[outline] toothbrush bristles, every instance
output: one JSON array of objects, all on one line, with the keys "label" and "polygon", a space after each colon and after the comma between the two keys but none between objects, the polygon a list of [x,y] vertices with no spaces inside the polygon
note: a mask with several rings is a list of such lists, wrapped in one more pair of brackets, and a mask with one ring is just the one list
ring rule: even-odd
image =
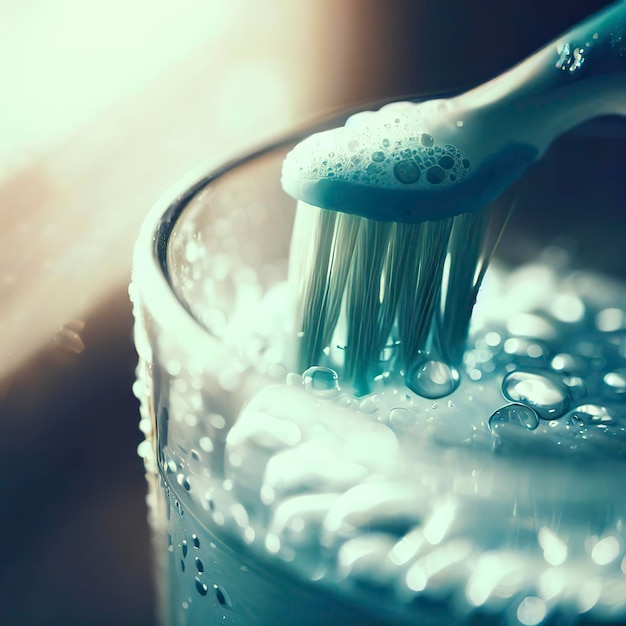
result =
[{"label": "toothbrush bristles", "polygon": [[473,306],[493,250],[486,243],[492,221],[492,208],[437,221],[414,223],[381,222],[362,217],[326,210],[299,201],[291,248],[290,279],[297,294],[296,313],[299,332],[297,364],[300,371],[314,365],[330,366],[340,371],[342,380],[352,385],[357,394],[367,394],[375,377],[391,370],[406,374],[423,360],[435,360],[457,369],[462,362]]}]

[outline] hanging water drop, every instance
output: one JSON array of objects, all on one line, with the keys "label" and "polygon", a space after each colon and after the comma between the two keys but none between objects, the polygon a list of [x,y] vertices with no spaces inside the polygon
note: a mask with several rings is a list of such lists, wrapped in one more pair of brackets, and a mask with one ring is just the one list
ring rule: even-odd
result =
[{"label": "hanging water drop", "polygon": [[424,397],[432,399],[437,399],[448,395],[458,388],[460,381],[459,371],[454,367],[441,361],[427,359],[412,366],[407,373],[405,377],[405,381],[408,387],[417,394]]}]

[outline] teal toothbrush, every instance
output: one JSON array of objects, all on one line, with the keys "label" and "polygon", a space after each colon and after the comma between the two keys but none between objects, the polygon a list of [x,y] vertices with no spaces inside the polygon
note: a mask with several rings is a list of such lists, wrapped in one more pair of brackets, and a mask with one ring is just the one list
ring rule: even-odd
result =
[{"label": "teal toothbrush", "polygon": [[391,370],[403,373],[407,385],[421,396],[444,397],[456,388],[472,311],[493,247],[487,244],[492,204],[538,160],[555,138],[588,119],[607,114],[626,115],[626,0],[622,0],[578,25],[506,73],[460,96],[417,103],[400,102],[349,117],[344,127],[313,135],[296,146],[283,163],[282,188],[298,200],[290,264],[290,278],[297,288],[298,368],[327,364],[342,371],[342,378],[352,383],[359,394],[367,391],[375,378]]}]

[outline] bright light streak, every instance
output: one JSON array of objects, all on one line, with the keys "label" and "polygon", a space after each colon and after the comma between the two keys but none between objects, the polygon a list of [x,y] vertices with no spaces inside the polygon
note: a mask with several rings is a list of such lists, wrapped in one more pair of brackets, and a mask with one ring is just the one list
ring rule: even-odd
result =
[{"label": "bright light streak", "polygon": [[184,0],[178,3],[144,0],[111,0],[103,4],[70,0],[55,0],[43,2],[24,0],[19,11],[10,8],[10,2],[0,8],[0,58],[12,60],[2,67],[3,92],[12,94],[12,98],[3,98],[3,114],[0,118],[0,179],[13,167],[40,155],[67,138],[121,97],[140,90],[165,68],[184,58],[199,45],[224,34],[237,14],[236,3],[216,0]]},{"label": "bright light streak", "polygon": [[[0,4],[0,59],[5,59],[0,72],[0,90],[11,98],[4,98],[0,120],[0,187],[2,244],[0,282],[0,379],[50,341],[64,322],[86,317],[114,291],[128,282],[132,246],[144,215],[167,186],[201,161],[215,165],[286,131],[298,116],[313,114],[330,96],[318,79],[318,69],[326,65],[317,44],[321,9],[314,1],[253,3],[242,0],[183,0],[179,3],[113,0],[102,6],[77,0],[26,0]],[[83,346],[66,332],[59,337],[77,353]]]}]

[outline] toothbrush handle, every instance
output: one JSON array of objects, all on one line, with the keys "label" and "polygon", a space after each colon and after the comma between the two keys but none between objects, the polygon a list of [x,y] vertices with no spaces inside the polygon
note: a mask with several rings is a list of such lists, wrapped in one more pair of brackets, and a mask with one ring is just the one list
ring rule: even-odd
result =
[{"label": "toothbrush handle", "polygon": [[561,36],[556,41],[559,51],[559,57],[555,66],[563,74],[572,76],[576,79],[585,79],[608,74],[626,72],[626,0],[622,0],[593,15]]},{"label": "toothbrush handle", "polygon": [[[541,92],[609,75],[626,75],[626,0],[620,1],[591,16],[545,46],[511,71],[512,75],[525,78],[518,91]],[[514,88],[511,95],[519,95]]]},{"label": "toothbrush handle", "polygon": [[593,15],[534,54],[523,62],[497,78],[461,96],[460,108],[469,111],[489,111],[494,130],[500,126],[504,136],[535,145],[541,153],[560,134],[589,119],[603,115],[615,114],[626,115],[626,0],[620,1]]}]

